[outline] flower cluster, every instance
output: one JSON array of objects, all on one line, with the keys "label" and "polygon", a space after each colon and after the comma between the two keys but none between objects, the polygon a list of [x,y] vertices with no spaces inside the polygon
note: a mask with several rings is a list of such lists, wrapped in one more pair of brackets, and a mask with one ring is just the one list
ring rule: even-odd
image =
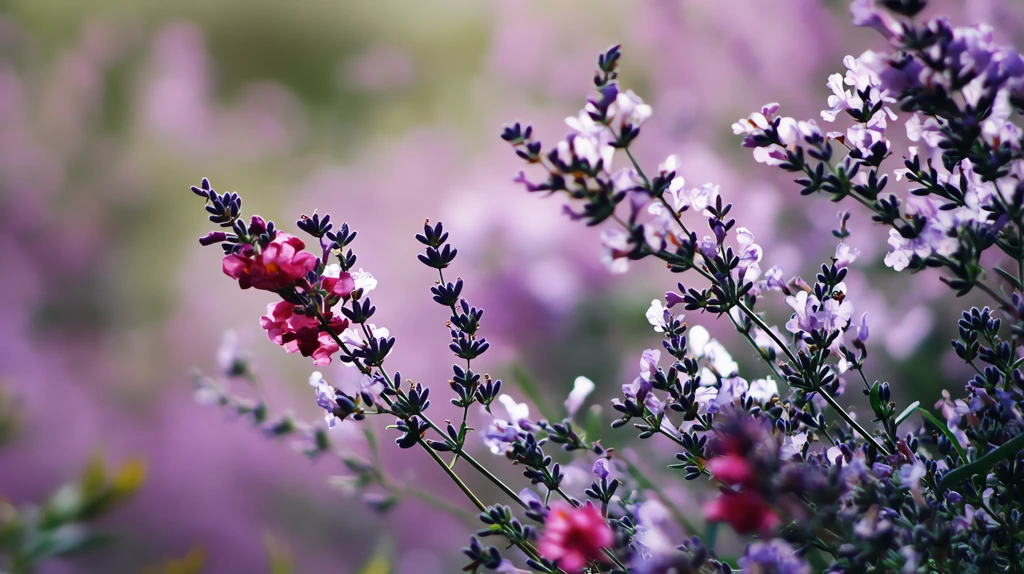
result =
[{"label": "flower cluster", "polygon": [[[334,230],[329,216],[301,217],[296,226],[319,241],[320,253],[257,216],[243,223],[238,194],[217,194],[206,180],[192,191],[205,198],[211,221],[223,227],[200,241],[224,244],[223,270],[240,285],[276,293],[262,324],[272,341],[323,366],[335,357],[360,371],[359,389],[342,391],[316,373],[309,379],[329,426],[375,415],[390,417],[399,448],[423,450],[479,510],[480,528],[463,553],[470,561],[465,571],[568,573],[768,572],[1020,571],[1024,378],[1024,194],[1021,129],[1011,121],[1013,110],[1024,113],[1024,61],[1015,50],[995,44],[987,27],[957,28],[944,19],[918,20],[925,0],[853,1],[853,22],[881,31],[893,50],[845,58],[846,73],[833,75],[823,121],[853,120],[844,131],[823,132],[815,121],[781,117],[772,103],[732,126],[757,161],[799,175],[800,194],[854,199],[889,230],[889,268],[942,269],[944,282],[962,295],[977,288],[995,300],[996,307],[964,311],[953,348],[975,373],[961,399],[946,391],[932,412],[918,400],[899,410],[889,383],[868,378],[869,317],[856,312],[858,292],[846,283],[861,253],[848,242],[850,213],[840,213],[834,254],[808,279],[788,275],[734,217],[726,192],[713,182],[688,187],[676,155],[646,173],[630,150],[653,111],[634,93],[619,86],[620,47],[601,53],[594,78],[595,96],[566,121],[569,135],[546,149],[529,125],[509,124],[501,136],[541,179],[516,178],[530,192],[566,195],[569,219],[602,226],[603,260],[612,273],[626,272],[630,261],[654,257],[685,280],[651,304],[645,315],[662,346],[642,351],[637,375],[613,401],[614,429],[634,428],[640,439],[667,446],[662,460],[638,462],[583,431],[575,419],[596,384],[579,376],[558,419],[538,417],[474,362],[491,347],[481,333],[484,311],[466,300],[464,281],[444,278],[458,254],[442,224],[423,224],[419,262],[438,273],[430,295],[445,311],[448,349],[455,355],[449,387],[462,420],[434,422],[429,388],[383,367],[396,341],[370,321],[376,309],[367,296],[377,282],[362,270],[354,271],[353,230]],[[643,472],[644,464],[666,465],[688,481],[711,480],[718,491],[702,505],[703,537],[689,516]],[[743,372],[724,346],[688,315],[725,318],[759,358],[757,374]],[[883,163],[897,152],[886,131],[902,114],[912,143],[894,177],[914,186],[906,200],[884,191],[890,180]],[[473,456],[475,444],[514,464],[528,484],[514,490]],[[481,501],[458,473],[466,466],[494,484],[515,507]],[[265,412],[205,383],[204,396],[265,423]],[[750,540],[742,556],[727,556],[714,539],[720,522]],[[859,388],[871,410],[870,422],[843,406],[849,385]],[[768,323],[762,301],[785,303],[790,313],[782,328]],[[493,535],[520,551],[515,557],[480,541]],[[479,442],[471,443],[471,414],[485,419]],[[326,449],[326,429],[312,431],[317,453]],[[1015,261],[1016,273],[989,264]],[[234,360],[225,362],[228,372],[245,372]]]}]

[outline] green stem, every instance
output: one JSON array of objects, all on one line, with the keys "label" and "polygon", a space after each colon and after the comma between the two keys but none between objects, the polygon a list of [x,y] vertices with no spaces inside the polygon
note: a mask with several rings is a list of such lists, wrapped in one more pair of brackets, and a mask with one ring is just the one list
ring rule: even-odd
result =
[{"label": "green stem", "polygon": [[[429,447],[423,439],[419,439],[418,443],[445,472],[449,477],[481,512],[487,512],[487,507],[476,496],[454,471],[437,454],[434,450]],[[531,558],[538,561],[541,559],[540,555],[532,545],[526,542],[514,542],[510,541]]]},{"label": "green stem", "polygon": [[[799,366],[799,361],[791,349],[769,328],[767,324],[742,301],[737,301],[736,305],[754,324],[768,335],[784,352],[791,363],[795,366]],[[873,436],[862,427],[823,389],[818,389],[823,398],[832,406],[848,424],[866,440],[872,444],[881,452],[888,455],[889,451],[875,440]],[[695,265],[691,267],[704,277],[713,283],[717,282],[713,275],[700,267]],[[659,251],[655,251],[647,244],[647,249],[657,257],[669,261],[669,258]],[[630,226],[617,217],[617,221],[629,230]]]},{"label": "green stem", "polygon": [[[664,199],[663,194],[659,194],[658,199],[665,209],[671,213],[674,220],[688,237],[690,232],[682,221],[677,211]],[[643,180],[646,188],[653,193],[650,181],[644,173],[628,148],[625,148],[625,152],[632,163],[634,168]]]},{"label": "green stem", "polygon": [[[468,415],[468,411],[472,402],[464,406],[461,425],[459,429],[459,447],[448,467],[453,468],[458,461],[465,441],[466,426]],[[439,279],[442,286],[446,285],[442,269],[438,269]],[[457,315],[456,306],[453,304],[449,306],[453,317]],[[466,359],[466,370],[470,371],[471,359]]]},{"label": "green stem", "polygon": [[875,440],[873,436],[845,411],[838,403],[835,398],[830,395],[825,389],[819,388],[817,391],[828,404],[854,429],[877,448],[879,452],[887,455],[891,454],[888,450]]},{"label": "green stem", "polygon": [[642,488],[652,491],[655,495],[669,510],[676,522],[682,526],[688,534],[692,535],[697,533],[697,529],[686,517],[678,507],[671,500],[660,487],[641,473],[639,469],[631,462],[622,457],[618,459],[622,461],[626,464],[629,474],[637,483]]}]

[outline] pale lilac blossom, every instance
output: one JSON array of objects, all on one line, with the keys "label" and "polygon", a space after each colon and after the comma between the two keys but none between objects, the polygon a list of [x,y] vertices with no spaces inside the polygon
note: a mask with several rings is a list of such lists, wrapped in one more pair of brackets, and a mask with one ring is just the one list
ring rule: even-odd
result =
[{"label": "pale lilac blossom", "polygon": [[569,418],[573,417],[585,401],[595,388],[594,382],[585,376],[578,376],[574,381],[573,388],[564,403]]}]

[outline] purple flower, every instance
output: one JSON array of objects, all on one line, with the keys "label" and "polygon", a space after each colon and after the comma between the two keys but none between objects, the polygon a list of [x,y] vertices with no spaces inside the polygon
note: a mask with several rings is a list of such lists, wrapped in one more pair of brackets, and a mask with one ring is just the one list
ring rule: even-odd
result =
[{"label": "purple flower", "polygon": [[629,236],[625,233],[617,229],[611,228],[606,228],[602,231],[601,240],[603,250],[602,261],[610,272],[616,274],[624,273],[629,269],[628,256],[632,249],[629,242]]},{"label": "purple flower", "polygon": [[892,39],[898,36],[902,33],[902,25],[886,12],[878,9],[875,5],[874,0],[854,0],[850,7],[853,23],[856,26],[868,27],[874,29],[879,32],[888,39]]},{"label": "purple flower", "polygon": [[663,333],[668,322],[672,321],[672,316],[666,307],[662,304],[661,300],[653,299],[645,317],[654,328],[654,332]]},{"label": "purple flower", "polygon": [[337,397],[338,393],[337,389],[324,380],[320,372],[313,372],[309,380],[310,385],[315,388],[317,404],[326,411],[325,419],[329,427],[334,427],[340,419],[333,412],[338,408]]},{"label": "purple flower", "polygon": [[519,434],[518,428],[514,425],[502,419],[494,418],[484,431],[483,436],[484,442],[494,454],[503,454],[511,448],[511,444],[518,440]]},{"label": "purple flower", "polygon": [[657,371],[659,360],[660,362],[661,351],[656,349],[646,349],[642,355],[640,365],[640,377],[644,380],[648,382],[652,380],[652,375]]},{"label": "purple flower", "polygon": [[835,260],[835,266],[838,268],[844,268],[849,266],[860,254],[860,250],[852,247],[845,243],[839,243],[836,249],[834,258]]},{"label": "purple flower", "polygon": [[780,539],[774,539],[768,542],[759,541],[751,543],[747,548],[744,556],[739,559],[739,566],[746,571],[768,574],[810,574],[811,568],[797,555],[795,550],[786,542]]}]

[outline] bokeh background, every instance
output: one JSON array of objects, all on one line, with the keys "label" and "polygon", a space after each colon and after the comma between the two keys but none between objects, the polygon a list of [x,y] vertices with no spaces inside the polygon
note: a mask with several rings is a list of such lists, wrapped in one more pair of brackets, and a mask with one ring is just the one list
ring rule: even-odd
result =
[{"label": "bokeh background", "polygon": [[[433,275],[417,263],[414,236],[426,218],[445,221],[460,252],[454,271],[466,279],[469,300],[486,308],[484,332],[495,347],[483,363],[491,374],[513,384],[515,371],[536,381],[548,412],[557,411],[577,374],[597,382],[590,420],[611,421],[607,400],[634,377],[640,350],[658,343],[643,316],[649,302],[678,281],[654,263],[611,277],[600,264],[598,233],[565,220],[558,199],[540,200],[511,182],[520,163],[497,136],[504,121],[529,120],[549,143],[564,135],[563,117],[575,114],[588,94],[595,56],[610,44],[624,44],[623,80],[656,110],[636,147],[642,163],[652,169],[671,152],[680,155],[688,184],[716,181],[765,250],[764,267],[780,263],[789,274],[809,274],[832,253],[836,206],[820,198],[802,199],[786,177],[752,160],[728,126],[768,101],[780,101],[787,116],[816,117],[825,104],[827,74],[842,71],[842,56],[882,45],[876,34],[850,26],[846,1],[498,1],[182,0],[7,0],[0,3],[0,388],[16,406],[17,432],[0,449],[0,493],[15,503],[43,500],[56,486],[74,476],[98,448],[116,463],[138,455],[148,463],[148,480],[136,499],[102,524],[117,536],[110,547],[75,560],[49,562],[42,572],[139,572],[199,552],[209,573],[268,572],[273,555],[290,554],[296,572],[360,572],[371,562],[383,572],[437,574],[458,571],[471,527],[410,498],[384,513],[328,483],[347,469],[329,457],[313,463],[243,422],[193,401],[192,369],[217,374],[216,352],[225,330],[234,330],[267,387],[272,409],[318,421],[306,359],[282,353],[258,326],[269,294],[241,291],[221,274],[217,248],[200,249],[195,239],[208,228],[199,200],[187,190],[206,175],[218,190],[243,192],[246,208],[291,229],[298,215],[318,209],[357,228],[360,266],[377,276],[377,321],[399,339],[389,366],[436,388],[435,408],[444,409],[450,362],[444,314],[428,297]],[[896,382],[897,393],[931,401],[943,386],[958,389],[963,376],[947,360],[956,304],[934,275],[898,276],[882,265],[886,234],[855,209],[850,242],[864,252],[849,282],[858,314],[867,310],[872,328],[872,377]],[[399,452],[382,426],[376,423],[385,468],[392,477],[470,508],[421,451]],[[1010,0],[965,0],[938,3],[957,23],[992,21],[1000,41],[1024,42],[1024,4]],[[749,378],[764,376],[749,353],[712,317],[689,317],[727,342]],[[703,493],[685,490],[680,475],[667,475],[669,495],[696,514]],[[673,450],[652,443],[635,449],[636,460],[655,469],[671,461]],[[365,453],[363,431],[347,421],[333,434],[345,448]],[[479,445],[480,454],[518,489],[526,481]],[[344,383],[352,374],[336,364],[323,370],[328,380]],[[631,433],[606,431],[608,445],[622,445]],[[485,485],[472,481],[492,501],[501,500]],[[234,391],[252,394],[243,381],[233,381]]]}]

